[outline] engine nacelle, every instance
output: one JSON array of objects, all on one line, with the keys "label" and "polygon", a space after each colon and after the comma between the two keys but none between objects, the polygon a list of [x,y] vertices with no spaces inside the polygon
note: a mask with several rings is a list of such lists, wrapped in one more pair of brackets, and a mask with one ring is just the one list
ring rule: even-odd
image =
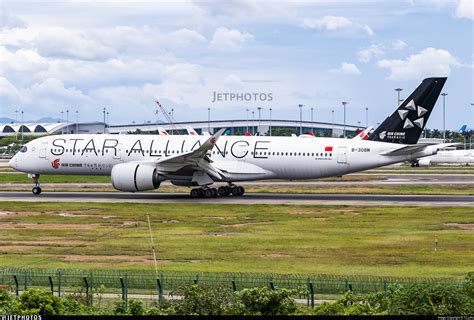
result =
[{"label": "engine nacelle", "polygon": [[431,164],[431,160],[429,159],[421,159],[419,160],[418,161],[418,165],[419,167],[423,167],[430,166]]},{"label": "engine nacelle", "polygon": [[124,163],[122,164],[118,164],[113,167],[111,173],[112,184],[114,188],[118,190],[131,192],[153,190],[158,188],[163,180],[154,166],[132,163]]}]

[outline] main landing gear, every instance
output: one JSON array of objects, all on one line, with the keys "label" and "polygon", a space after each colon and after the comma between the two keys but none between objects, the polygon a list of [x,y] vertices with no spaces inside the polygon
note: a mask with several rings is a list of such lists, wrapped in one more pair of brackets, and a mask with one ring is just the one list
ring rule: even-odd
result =
[{"label": "main landing gear", "polygon": [[42,191],[40,186],[39,179],[40,175],[38,174],[35,174],[31,175],[31,177],[33,180],[35,184],[35,187],[32,188],[32,193],[36,195],[39,195],[41,192]]},{"label": "main landing gear", "polygon": [[211,198],[219,196],[221,197],[226,196],[241,196],[245,193],[245,189],[241,186],[237,186],[232,184],[227,185],[229,186],[222,186],[216,189],[217,188],[200,187],[202,188],[193,188],[190,193],[191,197],[194,198],[204,197],[205,198]]}]

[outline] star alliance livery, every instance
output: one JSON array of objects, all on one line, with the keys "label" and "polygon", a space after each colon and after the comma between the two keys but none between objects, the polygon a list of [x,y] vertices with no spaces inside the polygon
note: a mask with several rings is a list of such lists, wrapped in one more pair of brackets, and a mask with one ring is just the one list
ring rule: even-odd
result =
[{"label": "star alliance livery", "polygon": [[[84,175],[110,175],[114,188],[121,191],[134,192],[158,189],[162,181],[169,180],[175,185],[193,187],[191,197],[242,196],[245,188],[234,183],[266,179],[312,179],[341,175],[416,159],[435,154],[447,144],[416,144],[447,78],[428,78],[378,127],[365,139],[320,138],[252,136],[226,136],[223,129],[210,136],[188,135],[140,135],[82,134],[49,136],[36,139],[24,145],[9,163],[14,169],[28,173],[35,183],[33,194],[40,194],[39,176],[43,174]],[[217,189],[210,186],[216,182],[227,183]]]}]

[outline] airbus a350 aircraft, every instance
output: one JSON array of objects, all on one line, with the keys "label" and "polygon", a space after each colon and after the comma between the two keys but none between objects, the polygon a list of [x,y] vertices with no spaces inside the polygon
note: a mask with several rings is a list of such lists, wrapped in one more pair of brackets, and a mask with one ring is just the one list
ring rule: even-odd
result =
[{"label": "airbus a350 aircraft", "polygon": [[[84,134],[48,136],[36,139],[26,144],[10,161],[10,166],[31,176],[35,183],[33,194],[41,194],[39,179],[41,174],[110,175],[115,189],[132,192],[157,189],[162,181],[170,180],[174,185],[196,187],[191,190],[191,197],[210,197],[231,195],[240,197],[244,192],[244,188],[234,184],[238,182],[265,179],[309,179],[336,176],[415,159],[434,154],[445,145],[416,144],[447,78],[429,78],[424,80],[412,94],[366,139],[317,138],[252,136],[224,136],[224,128],[211,136],[185,135],[112,135],[108,134],[88,135]],[[209,186],[216,182],[228,183],[216,189]]]}]

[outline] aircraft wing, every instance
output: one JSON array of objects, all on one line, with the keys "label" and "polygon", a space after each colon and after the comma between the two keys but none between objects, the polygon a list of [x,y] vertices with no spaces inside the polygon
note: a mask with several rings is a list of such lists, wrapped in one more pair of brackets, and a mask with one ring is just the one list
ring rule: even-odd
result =
[{"label": "aircraft wing", "polygon": [[186,166],[190,166],[197,171],[203,171],[209,175],[218,179],[220,179],[225,175],[220,170],[213,166],[208,156],[208,152],[213,148],[220,136],[225,132],[225,128],[220,130],[208,139],[198,148],[192,151],[174,156],[163,158],[154,162],[154,164],[158,170],[164,173],[170,173],[175,172]]},{"label": "aircraft wing", "polygon": [[430,148],[433,152],[433,154],[436,154],[438,150],[451,146],[459,145],[459,143],[449,143],[435,144],[419,143],[421,144],[407,145],[403,146],[394,150],[391,150],[383,153],[380,155],[394,156],[403,155],[407,155],[416,153],[424,151]]}]

